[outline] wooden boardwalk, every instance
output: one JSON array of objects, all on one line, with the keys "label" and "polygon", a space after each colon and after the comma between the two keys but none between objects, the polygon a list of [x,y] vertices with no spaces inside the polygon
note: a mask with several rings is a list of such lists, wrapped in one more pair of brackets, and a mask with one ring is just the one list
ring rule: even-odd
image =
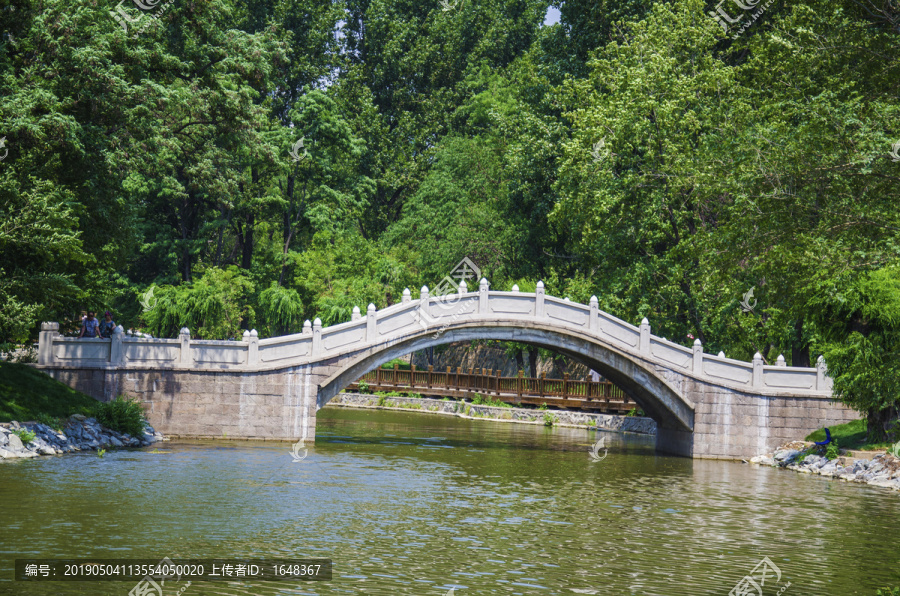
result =
[{"label": "wooden boardwalk", "polygon": [[448,366],[445,371],[435,371],[431,365],[427,370],[419,370],[413,365],[411,370],[404,370],[395,365],[393,369],[378,368],[366,374],[345,389],[358,392],[362,383],[364,392],[389,391],[418,393],[429,396],[442,396],[473,399],[477,394],[512,404],[546,405],[559,408],[611,413],[625,413],[637,407],[622,390],[608,381],[580,381],[570,380],[567,373],[563,379],[546,378],[544,374],[539,377],[524,377],[522,370],[517,377],[502,377],[499,370],[469,368],[467,372],[458,367],[455,372]]}]

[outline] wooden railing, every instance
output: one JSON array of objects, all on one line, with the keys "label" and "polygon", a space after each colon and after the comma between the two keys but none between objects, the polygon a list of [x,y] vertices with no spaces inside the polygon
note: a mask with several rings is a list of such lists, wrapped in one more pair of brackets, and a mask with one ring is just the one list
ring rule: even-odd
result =
[{"label": "wooden railing", "polygon": [[540,377],[524,377],[522,370],[517,377],[502,377],[499,370],[469,368],[467,372],[458,367],[455,372],[448,366],[445,371],[435,371],[431,365],[427,370],[416,369],[404,370],[395,365],[393,369],[380,368],[367,373],[355,383],[346,388],[352,391],[360,391],[360,384],[366,392],[385,391],[412,392],[432,396],[442,396],[473,399],[476,393],[494,399],[510,403],[554,406],[563,408],[610,412],[627,412],[637,407],[622,390],[608,381],[571,381],[566,373],[563,379],[549,379],[542,373]]}]

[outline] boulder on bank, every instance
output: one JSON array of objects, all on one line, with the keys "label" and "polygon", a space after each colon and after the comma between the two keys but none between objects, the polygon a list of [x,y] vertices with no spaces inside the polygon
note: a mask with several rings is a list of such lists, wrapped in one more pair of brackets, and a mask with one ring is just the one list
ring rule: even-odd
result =
[{"label": "boulder on bank", "polygon": [[810,453],[800,460],[803,452],[790,445],[777,449],[773,455],[756,456],[749,461],[753,464],[784,468],[800,472],[836,478],[848,482],[862,483],[900,491],[900,459],[888,453],[877,455],[871,460],[863,459],[851,460],[842,456],[832,460],[818,454]]}]

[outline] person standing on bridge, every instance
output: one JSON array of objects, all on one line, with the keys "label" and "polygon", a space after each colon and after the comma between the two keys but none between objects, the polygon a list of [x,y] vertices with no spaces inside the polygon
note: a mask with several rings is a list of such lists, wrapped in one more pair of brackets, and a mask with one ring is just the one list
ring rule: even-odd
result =
[{"label": "person standing on bridge", "polygon": [[112,315],[110,311],[106,311],[104,314],[104,321],[100,322],[99,328],[100,336],[103,338],[111,338],[111,337],[116,326],[115,322],[112,319]]},{"label": "person standing on bridge", "polygon": [[83,320],[81,331],[78,338],[86,337],[91,338],[99,337],[99,321],[97,320],[93,311],[88,311],[87,317]]}]

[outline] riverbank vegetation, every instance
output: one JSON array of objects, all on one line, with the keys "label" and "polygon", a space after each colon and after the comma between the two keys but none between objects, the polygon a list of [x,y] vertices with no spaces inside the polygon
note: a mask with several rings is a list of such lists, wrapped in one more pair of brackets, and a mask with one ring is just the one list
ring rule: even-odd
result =
[{"label": "riverbank vegetation", "polygon": [[0,362],[0,422],[21,421],[39,421],[54,427],[59,427],[59,419],[65,419],[74,414],[93,416],[98,401],[59,382],[31,367],[21,364]]},{"label": "riverbank vegetation", "polygon": [[[299,331],[303,320],[318,317],[327,325],[349,320],[353,308],[400,302],[403,289],[438,285],[463,257],[469,257],[496,288],[530,291],[541,278],[550,293],[586,303],[595,294],[602,309],[632,323],[648,317],[655,333],[689,345],[698,337],[707,351],[749,361],[757,351],[770,363],[782,353],[790,366],[811,366],[824,354],[838,398],[867,414],[869,441],[895,440],[900,374],[900,160],[899,37],[896,9],[868,10],[865,2],[809,0],[767,6],[749,28],[736,29],[709,17],[707,2],[613,2],[516,0],[504,3],[266,0],[171,3],[145,11],[129,5],[124,20],[109,3],[23,0],[0,10],[0,343],[35,340],[41,320],[60,321],[64,333],[76,332],[82,309],[112,309],[116,322],[166,337],[187,326],[196,338],[227,339],[255,327],[263,337]],[[560,23],[542,26],[550,3],[559,10]]]},{"label": "riverbank vegetation", "polygon": [[[877,451],[887,450],[893,447],[892,442],[888,441],[869,441],[869,434],[867,428],[867,422],[865,418],[847,423],[828,427],[833,440],[843,449]],[[805,441],[820,442],[827,438],[824,429],[820,429],[806,436]]]}]

